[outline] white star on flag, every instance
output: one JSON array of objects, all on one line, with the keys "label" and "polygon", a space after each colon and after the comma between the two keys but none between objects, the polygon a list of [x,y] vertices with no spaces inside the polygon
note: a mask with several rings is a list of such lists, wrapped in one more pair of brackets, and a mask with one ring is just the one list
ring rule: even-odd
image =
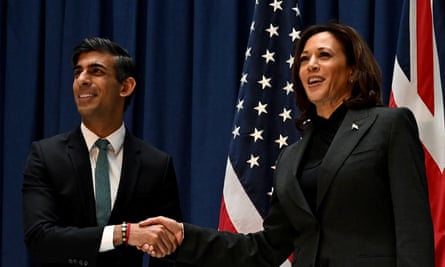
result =
[{"label": "white star on flag", "polygon": [[283,10],[281,6],[281,5],[283,1],[279,1],[275,0],[273,1],[275,2],[268,4],[273,7],[273,11],[276,12],[278,10]]},{"label": "white star on flag", "polygon": [[291,118],[290,114],[292,110],[291,109],[287,110],[286,108],[283,108],[283,112],[278,115],[283,118],[283,122],[284,122],[288,119],[292,119],[292,116]]},{"label": "white star on flag", "polygon": [[284,92],[285,90],[287,95],[288,95],[293,92],[294,92],[293,87],[293,83],[291,83],[287,81],[286,80],[286,85],[287,86],[283,87]]},{"label": "white star on flag", "polygon": [[246,49],[245,56],[245,60],[247,60],[247,58],[251,56],[251,47],[249,47]]},{"label": "white star on flag", "polygon": [[238,102],[236,106],[238,112],[245,107],[242,105],[244,104],[244,100],[240,100],[242,99],[238,100]]},{"label": "white star on flag", "polygon": [[271,83],[271,78],[268,78],[263,75],[261,80],[257,82],[262,85],[262,89],[265,89],[267,87],[271,87],[270,81]]},{"label": "white star on flag", "polygon": [[247,73],[243,73],[241,79],[240,78],[241,86],[242,86],[248,82],[247,79],[248,74]]},{"label": "white star on flag", "polygon": [[293,65],[294,59],[295,58],[291,55],[290,55],[288,60],[285,60],[287,61],[285,62],[289,64],[289,69],[291,69]]},{"label": "white star on flag", "polygon": [[266,50],[266,54],[263,54],[262,57],[265,58],[267,64],[268,62],[269,64],[269,61],[275,62],[275,60],[273,56],[275,55],[275,52],[271,52],[268,50]]},{"label": "white star on flag", "polygon": [[279,36],[278,32],[279,26],[273,26],[271,23],[270,26],[267,30],[266,28],[266,31],[269,32],[269,36],[271,39],[274,35]]},{"label": "white star on flag", "polygon": [[300,14],[300,11],[297,3],[296,7],[292,8],[293,11],[295,11],[297,18]]},{"label": "white star on flag", "polygon": [[262,113],[266,113],[267,115],[267,111],[266,108],[268,104],[262,104],[261,101],[259,101],[257,106],[253,108],[258,111],[258,116],[262,114]]},{"label": "white star on flag", "polygon": [[253,168],[255,166],[259,166],[259,165],[258,161],[260,157],[259,156],[255,156],[251,154],[250,157],[249,161],[248,159],[247,162],[248,163],[250,164],[250,168]]},{"label": "white star on flag", "polygon": [[275,140],[275,143],[279,144],[279,146],[280,150],[283,146],[287,146],[288,145],[287,142],[288,137],[286,137],[288,136],[284,137],[280,134],[279,138]]},{"label": "white star on flag", "polygon": [[297,38],[298,40],[300,37],[300,31],[296,31],[295,28],[292,28],[292,32],[288,35],[291,37],[293,43]]},{"label": "white star on flag", "polygon": [[254,142],[256,142],[258,139],[263,140],[262,133],[265,131],[263,130],[259,130],[256,128],[255,128],[253,133],[250,134],[250,136],[254,138]]},{"label": "white star on flag", "polygon": [[235,126],[234,130],[232,131],[233,137],[234,140],[237,136],[240,136],[240,126]]}]

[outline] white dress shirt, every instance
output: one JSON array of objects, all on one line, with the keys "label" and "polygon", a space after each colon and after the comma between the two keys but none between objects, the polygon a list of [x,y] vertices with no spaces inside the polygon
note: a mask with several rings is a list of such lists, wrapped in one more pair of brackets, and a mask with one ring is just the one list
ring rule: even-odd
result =
[{"label": "white dress shirt", "polygon": [[[121,127],[108,136],[103,138],[109,140],[108,159],[110,169],[109,171],[110,183],[111,205],[111,209],[113,209],[118,189],[121,174],[123,154],[123,145],[125,134],[125,127],[123,122]],[[95,190],[95,168],[99,150],[94,144],[99,137],[85,126],[82,122],[81,125],[81,131],[87,145],[89,152],[93,182],[93,190]],[[101,252],[110,250],[114,248],[113,242],[114,226],[105,226],[99,251]]]}]

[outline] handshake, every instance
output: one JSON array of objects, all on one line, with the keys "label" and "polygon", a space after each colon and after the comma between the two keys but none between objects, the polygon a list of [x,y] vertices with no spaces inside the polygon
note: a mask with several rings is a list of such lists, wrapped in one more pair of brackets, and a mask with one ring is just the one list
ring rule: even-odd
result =
[{"label": "handshake", "polygon": [[182,242],[184,238],[183,224],[169,218],[160,216],[161,217],[156,217],[147,219],[138,223],[134,223],[128,224],[126,231],[126,237],[121,234],[123,232],[120,225],[115,226],[114,239],[114,245],[125,243],[128,245],[134,246],[138,249],[154,257],[160,258],[173,253]]}]

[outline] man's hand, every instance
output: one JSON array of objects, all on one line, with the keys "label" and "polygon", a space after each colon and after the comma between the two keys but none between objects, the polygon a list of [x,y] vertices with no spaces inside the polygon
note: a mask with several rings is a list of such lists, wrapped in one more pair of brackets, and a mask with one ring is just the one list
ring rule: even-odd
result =
[{"label": "man's hand", "polygon": [[[138,226],[143,228],[156,226],[161,227],[165,230],[169,232],[170,236],[171,234],[175,240],[175,245],[174,250],[169,253],[176,251],[177,246],[181,244],[184,238],[183,224],[176,221],[166,217],[160,216],[158,217],[150,218],[143,221],[138,224]],[[165,256],[160,246],[155,243],[145,243],[137,248],[155,257],[161,257]]]},{"label": "man's hand", "polygon": [[[128,244],[137,247],[145,252],[151,252],[150,255],[156,257],[163,257],[170,254],[175,251],[178,246],[178,243],[176,237],[166,227],[161,224],[152,224],[140,225],[136,223],[131,225],[130,230],[128,237]],[[142,249],[144,245],[147,245],[147,251],[145,251]]]}]

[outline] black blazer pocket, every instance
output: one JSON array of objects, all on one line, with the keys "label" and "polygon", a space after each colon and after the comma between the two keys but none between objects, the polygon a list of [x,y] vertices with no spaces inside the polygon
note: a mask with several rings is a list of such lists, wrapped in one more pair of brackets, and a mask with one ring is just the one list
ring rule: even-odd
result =
[{"label": "black blazer pocket", "polygon": [[347,159],[348,164],[352,163],[369,162],[375,162],[379,159],[381,158],[381,154],[379,150],[373,149],[368,149],[366,150],[355,150],[351,153]]},{"label": "black blazer pocket", "polygon": [[366,150],[354,150],[345,161],[343,165],[348,167],[343,169],[344,172],[341,175],[345,177],[352,177],[356,178],[361,177],[364,179],[367,179],[373,175],[378,177],[384,174],[381,172],[386,169],[385,165],[386,161],[385,157],[380,150],[372,149]]}]

